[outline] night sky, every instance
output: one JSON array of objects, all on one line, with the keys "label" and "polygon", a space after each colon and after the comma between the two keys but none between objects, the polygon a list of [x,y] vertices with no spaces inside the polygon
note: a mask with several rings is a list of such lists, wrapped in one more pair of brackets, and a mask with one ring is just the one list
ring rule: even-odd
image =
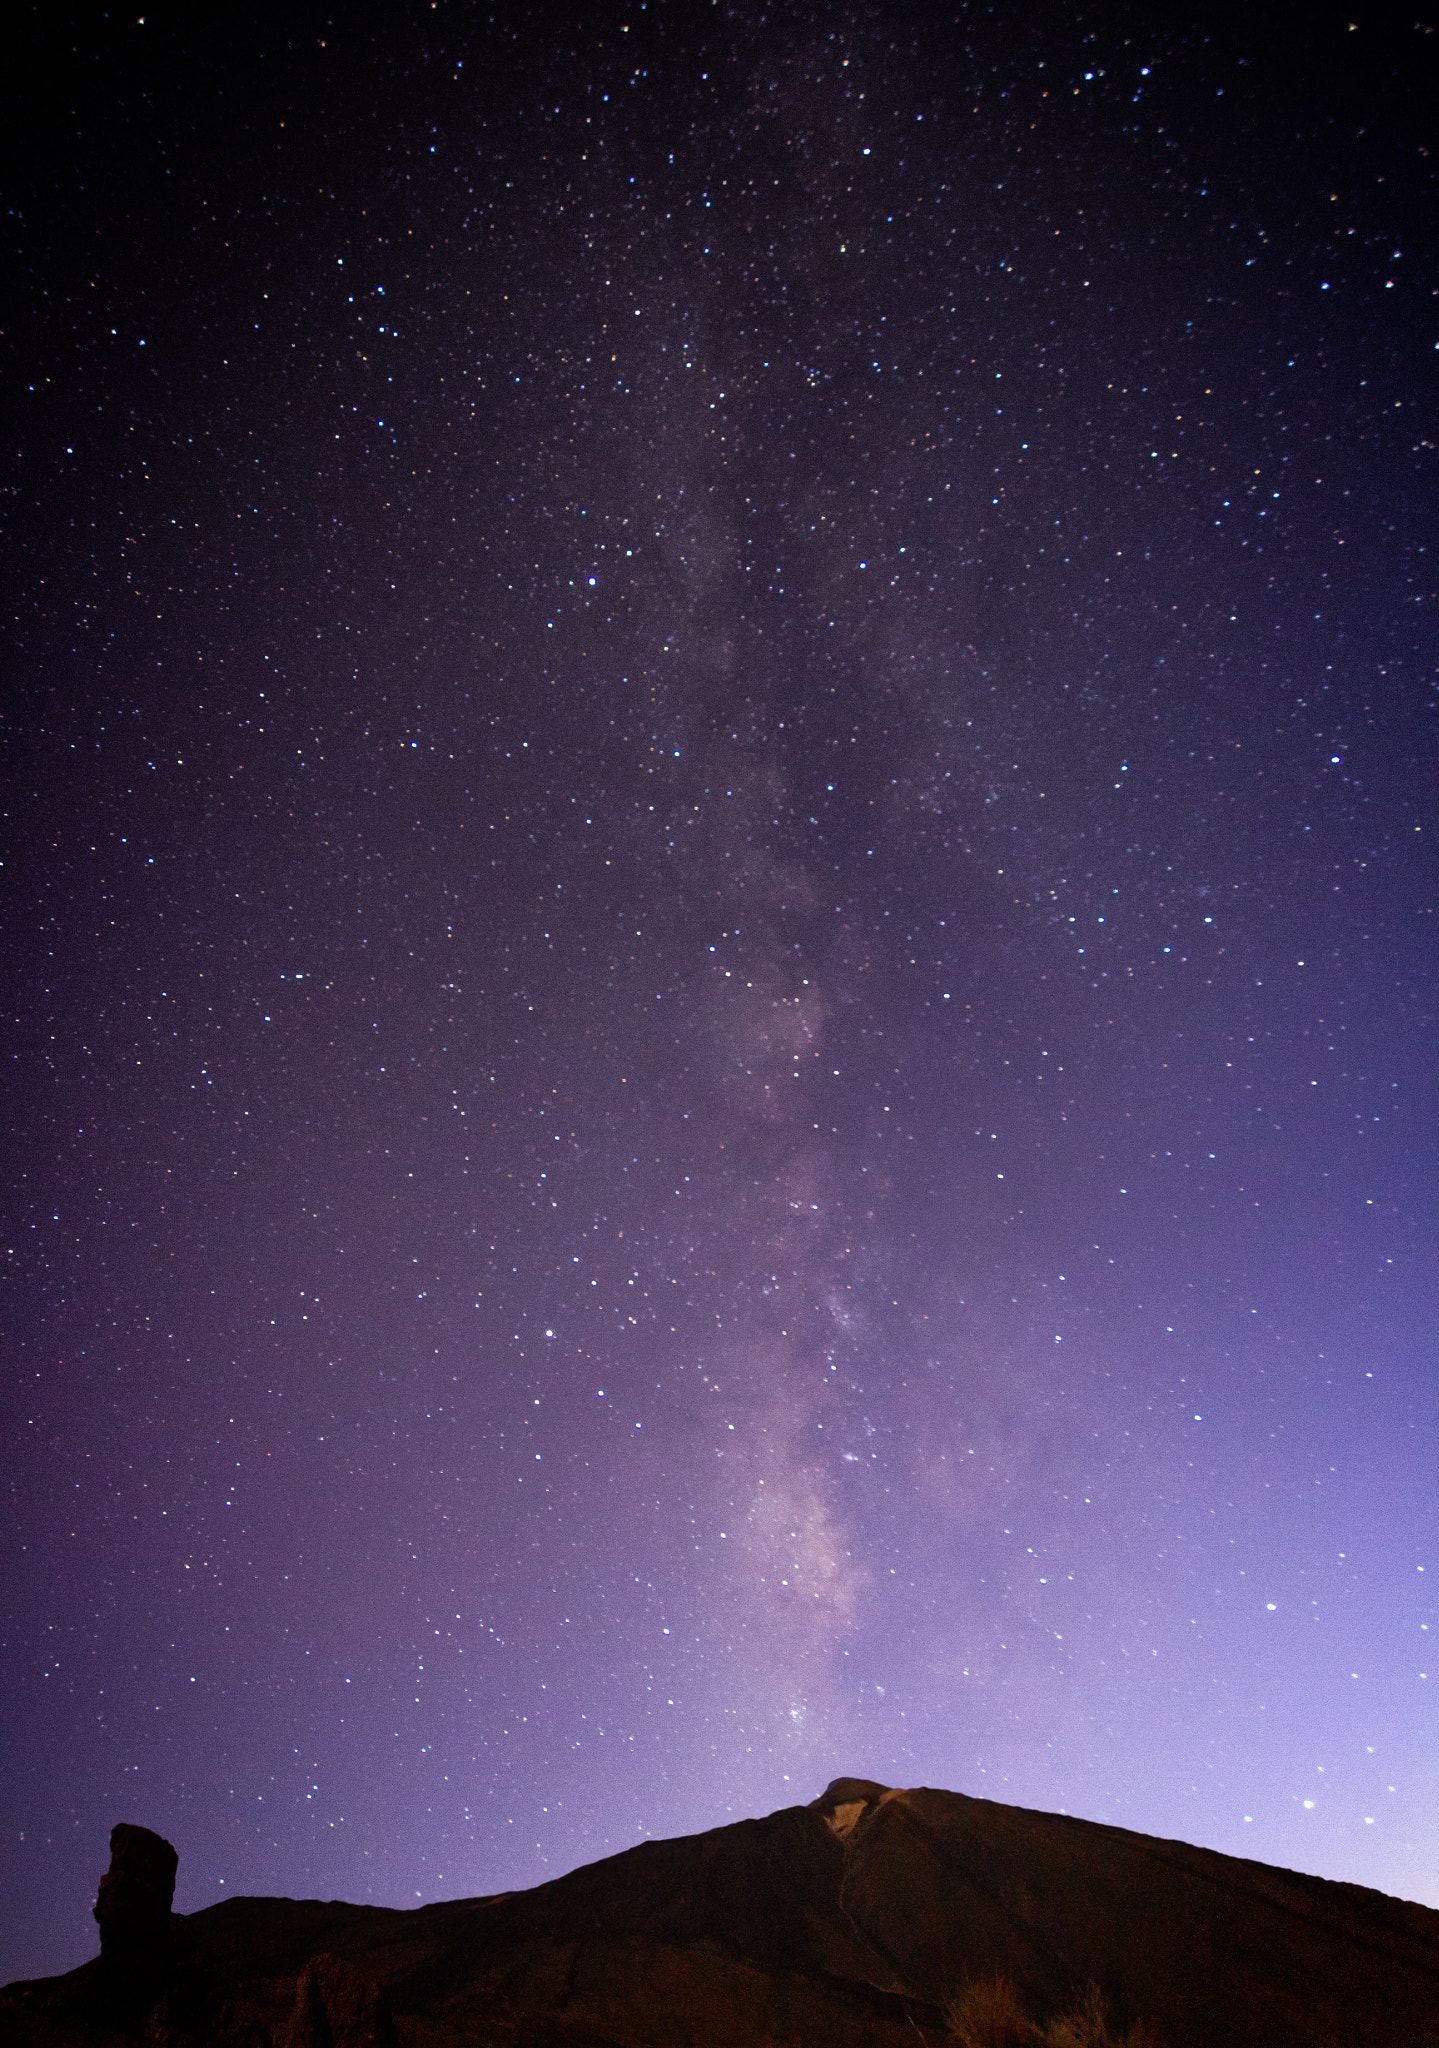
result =
[{"label": "night sky", "polygon": [[1191,15],[1166,28],[1119,9],[641,5],[488,11],[413,1],[385,12],[38,11],[11,72],[4,887],[8,1097],[2,1975],[66,1969],[96,1951],[89,1909],[114,1821],[149,1824],[179,1848],[179,1909],[245,1891],[408,1904],[530,1885],[627,1846],[811,1799],[841,1771],[1087,1816],[1439,1903],[1431,1020],[1435,959],[1423,796],[1434,666],[1435,35],[1320,10],[1284,45]]}]

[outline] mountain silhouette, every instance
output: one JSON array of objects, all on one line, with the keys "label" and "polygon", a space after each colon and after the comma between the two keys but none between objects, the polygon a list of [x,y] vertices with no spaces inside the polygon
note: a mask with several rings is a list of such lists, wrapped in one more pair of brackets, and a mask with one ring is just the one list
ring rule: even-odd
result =
[{"label": "mountain silhouette", "polygon": [[103,1953],[69,1974],[0,1991],[0,2039],[19,2048],[112,2048],[136,2040],[161,2048],[607,2048],[885,2048],[981,2039],[976,2015],[998,1980],[1016,2020],[985,2038],[1094,2044],[1144,2039],[1183,2048],[1439,2048],[1439,1913],[1374,1892],[1111,1827],[929,1789],[898,1790],[843,1777],[812,1803],[681,1839],[645,1843],[529,1891],[402,1910],[288,1899],[235,1898],[168,1922],[169,1846],[142,1829],[117,1828],[99,1904]]}]

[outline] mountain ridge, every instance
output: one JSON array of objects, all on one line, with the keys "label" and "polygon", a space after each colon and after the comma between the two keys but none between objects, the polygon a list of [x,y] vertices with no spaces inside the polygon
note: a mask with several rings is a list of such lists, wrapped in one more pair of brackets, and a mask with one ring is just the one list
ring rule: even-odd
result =
[{"label": "mountain ridge", "polygon": [[[405,1909],[237,1896],[183,1917],[151,1898],[151,1935],[118,1934],[120,1848],[100,1892],[102,1956],[65,1975],[0,1991],[0,2038],[21,2048],[106,2048],[136,2040],[170,2048],[587,2048],[711,2048],[744,2043],[842,2048],[946,2040],[946,2004],[967,1985],[1002,1976],[1036,2020],[1071,2009],[1092,1982],[1120,2029],[1145,2021],[1165,2048],[1439,2048],[1439,1912],[1387,1895],[1077,1818],[1008,1807],[958,1793],[839,1777],[817,1800],[687,1837],[642,1843],[533,1889]],[[132,1858],[145,1830],[115,1830]]]}]

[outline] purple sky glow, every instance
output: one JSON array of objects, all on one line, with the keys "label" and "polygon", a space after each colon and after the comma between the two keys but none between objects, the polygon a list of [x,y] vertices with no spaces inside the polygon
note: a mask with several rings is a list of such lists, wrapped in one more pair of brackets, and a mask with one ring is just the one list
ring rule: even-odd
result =
[{"label": "purple sky glow", "polygon": [[12,83],[9,576],[4,859],[10,1080],[5,1303],[4,1977],[67,1969],[96,1950],[89,1909],[114,1821],[144,1822],[177,1844],[182,1910],[240,1892],[412,1903],[531,1885],[626,1846],[810,1799],[841,1771],[1091,1817],[1439,1904],[1433,1230],[1435,894],[1424,794],[1434,667],[1435,38],[1318,12],[1282,51],[1206,18],[1118,10],[634,6],[624,9],[89,13],[38,22]]}]

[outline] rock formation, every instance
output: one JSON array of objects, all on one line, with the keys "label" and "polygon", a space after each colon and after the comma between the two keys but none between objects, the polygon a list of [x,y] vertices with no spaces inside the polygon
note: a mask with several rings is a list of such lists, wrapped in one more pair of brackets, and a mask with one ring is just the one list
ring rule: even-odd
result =
[{"label": "rock formation", "polygon": [[0,2041],[35,2048],[416,2048],[908,2048],[945,2043],[954,1999],[1002,1978],[1005,1997],[1041,2026],[1088,2004],[1111,2028],[1081,2038],[1118,2041],[1140,2023],[1166,2048],[1439,2048],[1439,1913],[1375,1893],[1089,1822],[1009,1808],[947,1792],[839,1779],[814,1803],[677,1841],[646,1843],[528,1892],[404,1910],[240,1897],[173,1920],[170,1946],[148,2012],[105,1998],[112,1948],[68,1975],[0,1991]]},{"label": "rock formation", "polygon": [[101,1955],[96,1987],[96,2010],[123,2026],[144,2018],[163,1993],[172,1965],[172,1906],[179,1855],[168,1841],[146,1828],[120,1822],[111,1830],[109,1867],[100,1879],[93,1915],[99,1926]]},{"label": "rock formation", "polygon": [[102,1955],[113,1960],[144,1954],[167,1942],[179,1853],[164,1838],[143,1827],[122,1823],[113,1827],[110,1838],[111,1862],[100,1880],[93,1915],[99,1926]]},{"label": "rock formation", "polygon": [[298,1983],[293,2010],[276,2048],[399,2048],[386,1994],[376,1983],[345,1958],[324,1951],[307,1962]]}]

